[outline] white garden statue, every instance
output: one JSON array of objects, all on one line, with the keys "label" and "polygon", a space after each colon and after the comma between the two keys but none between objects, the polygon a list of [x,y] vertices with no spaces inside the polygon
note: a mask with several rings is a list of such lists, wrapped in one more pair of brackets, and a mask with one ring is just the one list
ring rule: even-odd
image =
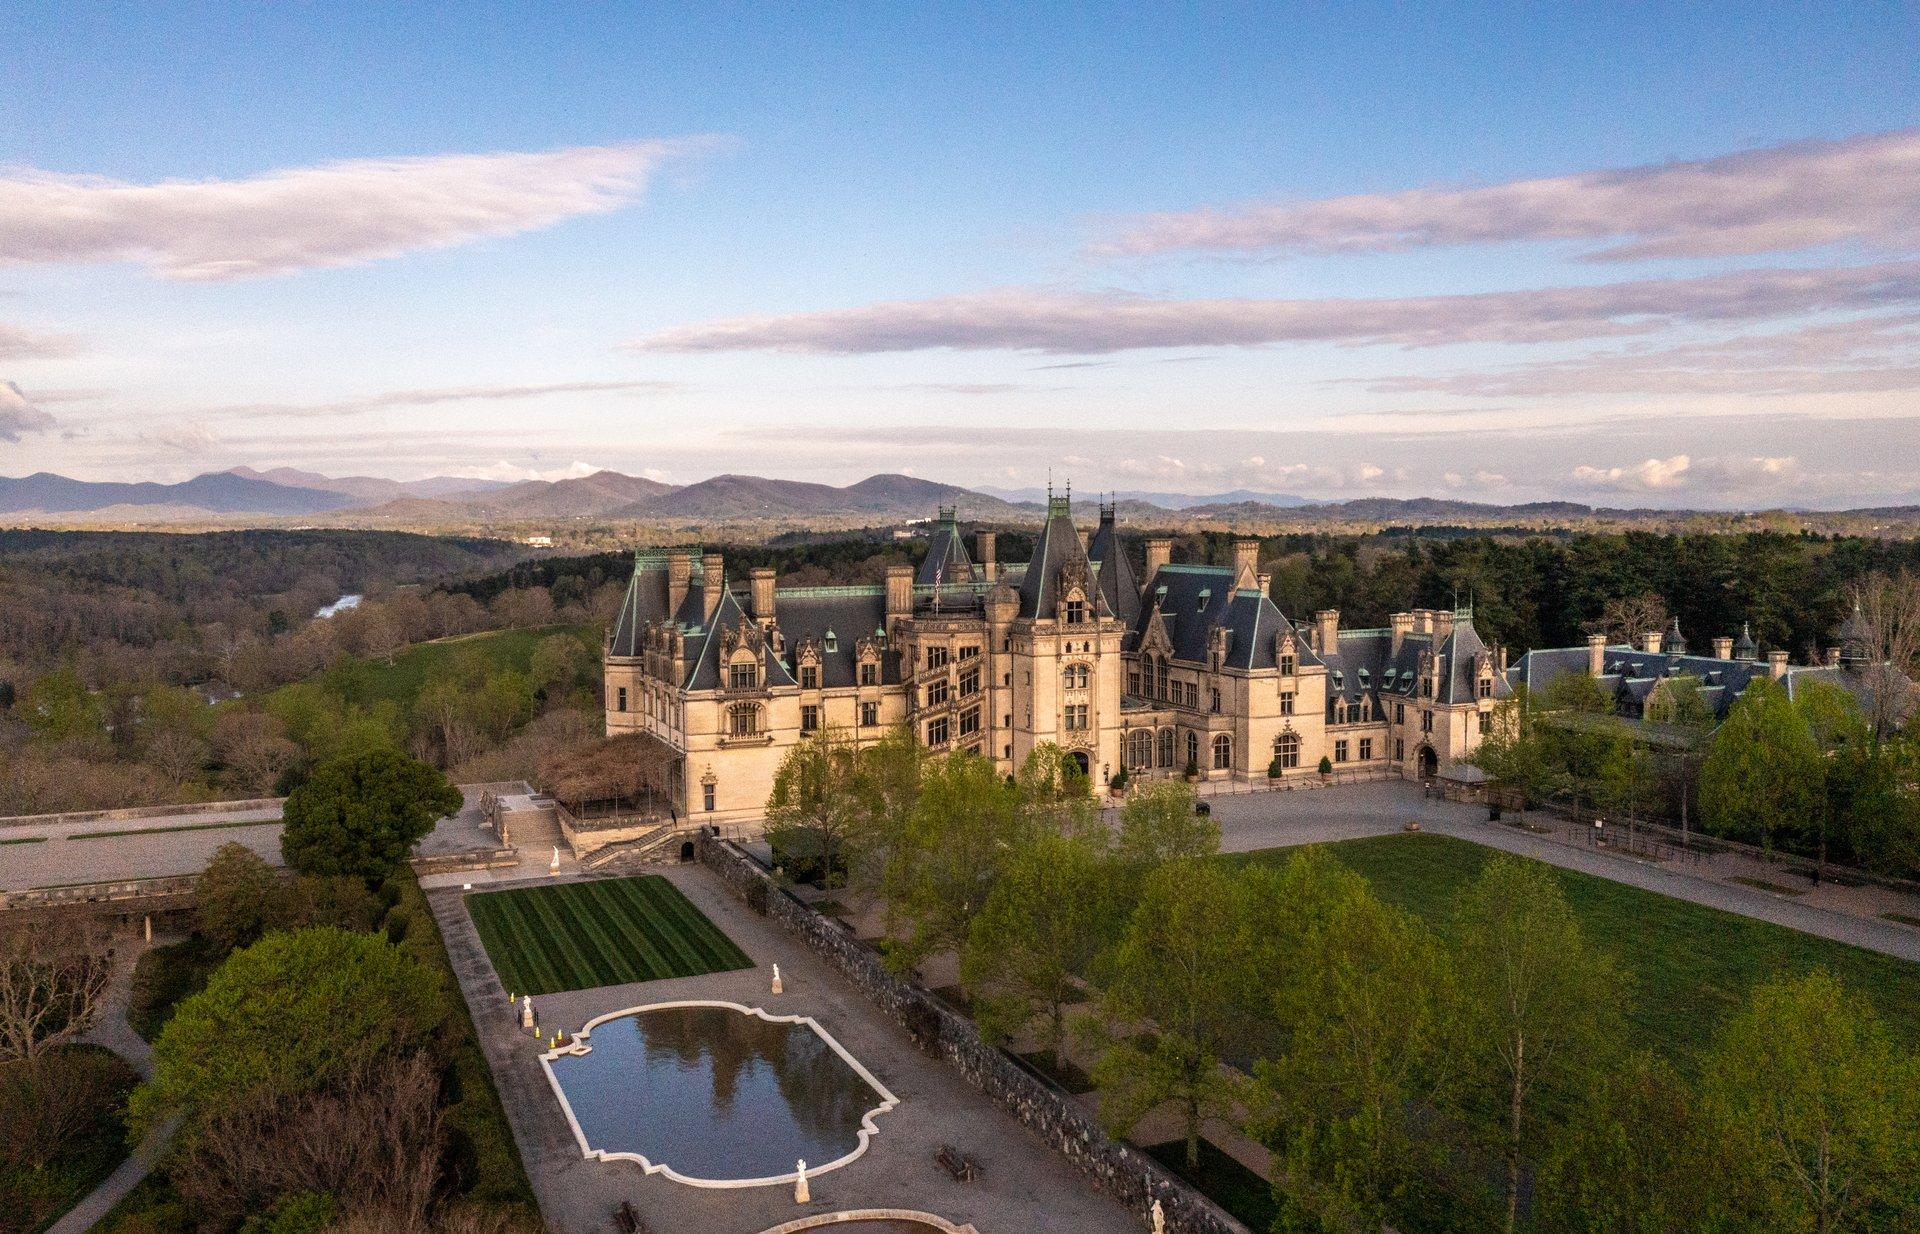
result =
[{"label": "white garden statue", "polygon": [[1165,1234],[1165,1213],[1161,1202],[1157,1197],[1153,1202],[1151,1209],[1152,1230],[1153,1234]]},{"label": "white garden statue", "polygon": [[536,1023],[534,1010],[530,994],[523,998],[521,1021],[524,1028],[531,1030],[535,1029]]},{"label": "white garden statue", "polygon": [[807,1167],[804,1159],[797,1161],[797,1174],[795,1188],[795,1203],[804,1204],[810,1202],[810,1192],[807,1177]]},{"label": "white garden statue", "polygon": [[777,962],[773,967],[773,972],[771,986],[771,992],[776,995],[783,993],[783,983]]},{"label": "white garden statue", "polygon": [[550,865],[550,873],[558,874],[560,862],[557,845],[553,847]]}]

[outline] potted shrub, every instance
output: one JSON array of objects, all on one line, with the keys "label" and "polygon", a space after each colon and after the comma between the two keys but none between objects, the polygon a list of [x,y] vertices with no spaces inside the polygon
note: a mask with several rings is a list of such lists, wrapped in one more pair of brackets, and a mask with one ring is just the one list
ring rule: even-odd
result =
[{"label": "potted shrub", "polygon": [[1267,776],[1271,779],[1280,779],[1283,773],[1282,763],[1280,757],[1276,754],[1271,760],[1267,769]]},{"label": "potted shrub", "polygon": [[1124,795],[1129,779],[1129,772],[1123,767],[1111,777],[1108,784],[1109,792],[1116,796]]},{"label": "potted shrub", "polygon": [[1320,775],[1324,778],[1330,778],[1333,770],[1333,765],[1330,757],[1323,755],[1319,762],[1318,768]]},{"label": "potted shrub", "polygon": [[1195,759],[1189,758],[1185,766],[1183,773],[1184,778],[1190,781],[1197,779],[1199,775],[1199,769]]}]

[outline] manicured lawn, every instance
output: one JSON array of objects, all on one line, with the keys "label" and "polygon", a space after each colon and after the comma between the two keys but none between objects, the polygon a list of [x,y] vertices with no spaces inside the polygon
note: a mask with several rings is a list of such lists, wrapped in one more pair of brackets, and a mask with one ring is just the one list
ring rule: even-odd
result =
[{"label": "manicured lawn", "polygon": [[1147,1147],[1147,1153],[1174,1173],[1187,1181],[1255,1232],[1270,1231],[1277,1210],[1270,1183],[1207,1140],[1200,1141],[1200,1160],[1197,1170],[1187,1168],[1185,1141],[1179,1140]]},{"label": "manicured lawn", "polygon": [[466,901],[477,930],[501,980],[511,993],[543,994],[751,967],[751,960],[663,877],[643,876],[471,894]]},{"label": "manicured lawn", "polygon": [[343,660],[323,672],[319,678],[349,700],[362,706],[391,701],[404,711],[412,706],[432,677],[451,667],[456,657],[476,656],[485,661],[490,671],[528,672],[535,647],[543,640],[558,633],[585,639],[596,658],[600,647],[588,637],[586,627],[558,624],[548,626],[483,632],[412,645],[398,651],[391,666],[381,658]]},{"label": "manicured lawn", "polygon": [[[1634,982],[1626,1019],[1642,1045],[1669,1052],[1681,1066],[1690,1066],[1723,1020],[1744,1001],[1753,985],[1766,978],[1824,967],[1873,1001],[1894,1031],[1920,1043],[1920,965],[1572,871],[1551,867],[1590,940],[1612,951]],[[1445,923],[1452,898],[1474,878],[1495,851],[1469,842],[1436,835],[1392,835],[1331,844],[1327,850],[1368,879],[1380,897],[1436,924]],[[1250,855],[1256,860],[1285,861],[1285,849]]]}]

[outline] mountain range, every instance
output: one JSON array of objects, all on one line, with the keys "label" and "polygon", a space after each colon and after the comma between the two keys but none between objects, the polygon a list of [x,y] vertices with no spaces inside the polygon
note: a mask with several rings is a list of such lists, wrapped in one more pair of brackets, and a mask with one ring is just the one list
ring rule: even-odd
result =
[{"label": "mountain range", "polygon": [[[583,477],[513,482],[441,476],[405,482],[365,476],[336,477],[285,467],[262,471],[247,468],[204,474],[179,483],[85,482],[46,472],[15,478],[0,476],[0,517],[15,524],[42,518],[123,525],[323,518],[336,525],[424,528],[632,521],[699,524],[792,519],[847,519],[877,522],[930,518],[939,507],[954,506],[962,518],[1027,522],[1044,509],[1045,490],[971,489],[900,474],[880,474],[844,487],[728,473],[683,486],[604,469]],[[1687,510],[1599,508],[1563,500],[1506,506],[1437,498],[1365,498],[1320,504],[1296,495],[1239,490],[1210,496],[1124,491],[1113,494],[1124,517],[1135,524],[1288,521],[1329,527],[1342,524],[1572,525],[1593,520],[1656,524],[1689,517]],[[1833,513],[1829,518],[1907,522],[1917,517],[1913,506]]]}]

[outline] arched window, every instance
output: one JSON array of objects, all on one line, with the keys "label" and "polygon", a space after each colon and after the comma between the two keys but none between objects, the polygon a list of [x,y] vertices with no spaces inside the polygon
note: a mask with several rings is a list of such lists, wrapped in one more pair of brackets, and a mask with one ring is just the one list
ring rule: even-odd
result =
[{"label": "arched window", "polygon": [[752,737],[760,732],[760,709],[756,704],[737,704],[728,709],[729,735],[735,737]]},{"label": "arched window", "polygon": [[1086,689],[1089,685],[1090,671],[1087,665],[1067,665],[1063,671],[1063,684],[1066,689]]},{"label": "arched window", "polygon": [[1276,738],[1274,745],[1275,753],[1283,769],[1298,768],[1300,759],[1300,740],[1297,734],[1286,731]]},{"label": "arched window", "polygon": [[1186,763],[1197,768],[1199,757],[1199,738],[1196,732],[1189,730],[1186,734]]},{"label": "arched window", "polygon": [[1174,732],[1172,728],[1160,729],[1157,737],[1158,757],[1158,765],[1162,768],[1172,768],[1174,761]]},{"label": "arched window", "polygon": [[1146,769],[1151,767],[1153,758],[1153,735],[1150,730],[1140,729],[1128,733],[1126,759],[1129,769]]},{"label": "arched window", "polygon": [[1212,740],[1212,767],[1216,770],[1230,770],[1232,763],[1232,738],[1226,734],[1218,734]]}]

